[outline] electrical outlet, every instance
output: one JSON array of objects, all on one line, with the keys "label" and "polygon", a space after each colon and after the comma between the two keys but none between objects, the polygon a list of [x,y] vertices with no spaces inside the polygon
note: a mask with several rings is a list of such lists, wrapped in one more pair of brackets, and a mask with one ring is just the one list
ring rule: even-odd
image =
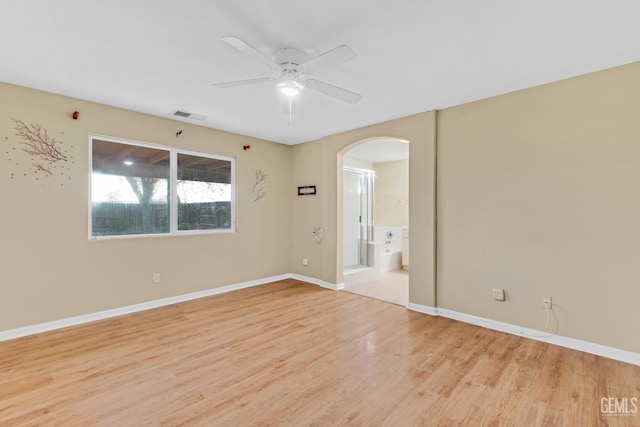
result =
[{"label": "electrical outlet", "polygon": [[495,288],[493,290],[493,299],[497,301],[505,301],[505,294],[504,289],[496,288]]},{"label": "electrical outlet", "polygon": [[542,296],[541,299],[541,306],[546,309],[552,309],[552,298],[549,296]]},{"label": "electrical outlet", "polygon": [[309,264],[308,258],[303,258],[302,261],[302,265],[304,266],[308,266]]},{"label": "electrical outlet", "polygon": [[155,284],[160,283],[160,273],[153,273],[153,283]]}]

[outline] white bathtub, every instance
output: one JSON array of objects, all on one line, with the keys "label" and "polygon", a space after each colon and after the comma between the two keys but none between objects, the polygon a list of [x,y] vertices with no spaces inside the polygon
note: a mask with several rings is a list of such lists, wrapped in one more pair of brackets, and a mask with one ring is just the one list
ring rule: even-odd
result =
[{"label": "white bathtub", "polygon": [[378,273],[384,273],[392,271],[402,269],[402,251],[400,248],[388,247],[383,247],[379,252],[376,258],[374,263],[375,271]]}]

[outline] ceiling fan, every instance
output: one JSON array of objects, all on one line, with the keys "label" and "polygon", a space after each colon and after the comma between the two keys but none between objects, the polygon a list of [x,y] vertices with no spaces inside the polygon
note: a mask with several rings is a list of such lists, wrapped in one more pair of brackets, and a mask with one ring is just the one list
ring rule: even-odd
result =
[{"label": "ceiling fan", "polygon": [[232,36],[224,36],[222,40],[239,51],[252,57],[265,65],[272,70],[280,74],[276,77],[267,77],[211,84],[216,88],[223,88],[266,83],[274,83],[277,90],[291,99],[304,90],[309,89],[354,105],[361,99],[361,95],[343,88],[315,79],[304,79],[300,76],[312,74],[315,70],[335,65],[356,58],[356,53],[348,46],[342,45],[315,56],[310,56],[295,48],[282,48],[277,50],[269,57],[239,38]]}]

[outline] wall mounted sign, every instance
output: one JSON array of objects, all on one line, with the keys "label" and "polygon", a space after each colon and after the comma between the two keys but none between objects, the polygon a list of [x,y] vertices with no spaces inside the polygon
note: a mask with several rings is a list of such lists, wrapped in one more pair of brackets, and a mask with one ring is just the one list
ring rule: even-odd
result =
[{"label": "wall mounted sign", "polygon": [[298,196],[307,195],[316,195],[316,186],[314,185],[312,186],[299,186],[298,189]]}]

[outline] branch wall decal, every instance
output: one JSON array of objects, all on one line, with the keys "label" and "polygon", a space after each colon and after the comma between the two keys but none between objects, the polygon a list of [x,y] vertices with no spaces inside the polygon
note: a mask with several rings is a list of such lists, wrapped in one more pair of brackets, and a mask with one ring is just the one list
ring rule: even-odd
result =
[{"label": "branch wall decal", "polygon": [[254,202],[255,202],[265,197],[268,193],[269,176],[267,171],[264,169],[257,169],[254,173],[253,181],[251,187],[251,192],[254,196]]},{"label": "branch wall decal", "polygon": [[[39,124],[35,123],[26,123],[22,120],[11,118],[11,120],[14,124],[15,136],[19,138],[18,142],[22,147],[21,151],[27,154],[30,158],[32,168],[31,171],[35,176],[35,180],[39,180],[39,176],[50,177],[57,175],[71,181],[70,168],[66,162],[73,164],[73,156],[68,156],[67,151],[63,149],[63,141],[56,139],[43,127]],[[7,155],[9,155],[9,160],[13,162],[12,153],[7,151]],[[11,178],[15,177],[17,173],[12,173]],[[16,162],[15,165],[20,167],[20,162]],[[22,173],[23,176],[27,176],[27,173]],[[16,151],[15,146],[12,150]]]}]

